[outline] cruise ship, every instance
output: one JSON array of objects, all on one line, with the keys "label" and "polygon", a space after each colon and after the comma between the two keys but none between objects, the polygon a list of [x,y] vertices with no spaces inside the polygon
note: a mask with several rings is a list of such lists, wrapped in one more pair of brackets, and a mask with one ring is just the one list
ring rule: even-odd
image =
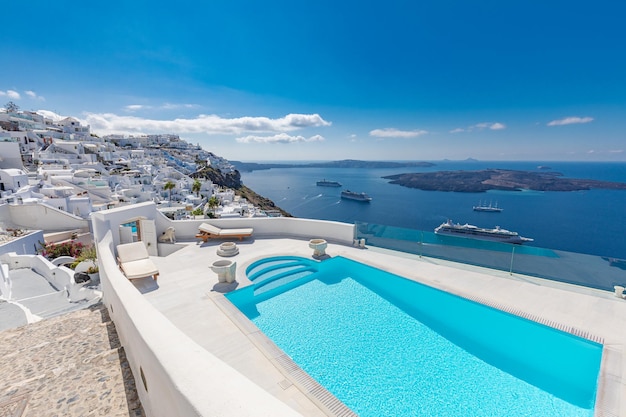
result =
[{"label": "cruise ship", "polygon": [[498,226],[492,229],[482,228],[473,225],[465,224],[466,225],[454,224],[449,220],[436,228],[435,227],[434,233],[442,235],[446,235],[492,241],[517,244],[533,241],[531,238],[521,237],[518,233],[503,229]]},{"label": "cruise ship", "polygon": [[316,185],[318,186],[333,187],[341,187],[342,185],[342,184],[336,181],[330,181],[323,179],[325,180],[317,181]]},{"label": "cruise ship", "polygon": [[369,195],[363,192],[359,193],[357,192],[353,192],[349,190],[345,190],[341,192],[341,196],[342,198],[354,200],[364,202],[370,202],[372,199]]}]

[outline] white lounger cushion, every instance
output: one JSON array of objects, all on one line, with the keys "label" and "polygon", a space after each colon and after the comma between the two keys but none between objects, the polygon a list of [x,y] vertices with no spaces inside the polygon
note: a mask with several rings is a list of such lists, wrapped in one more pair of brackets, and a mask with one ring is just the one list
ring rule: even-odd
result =
[{"label": "white lounger cushion", "polygon": [[133,243],[121,244],[117,246],[118,258],[122,263],[148,258],[149,254],[145,245],[141,242],[131,242]]},{"label": "white lounger cushion", "polygon": [[158,269],[152,261],[148,258],[149,259],[142,259],[124,263],[121,265],[124,273],[128,279],[132,279],[145,277],[152,276],[159,273]]},{"label": "white lounger cushion", "polygon": [[207,223],[203,223],[199,226],[199,230],[213,235],[220,236],[232,236],[251,235],[253,232],[253,228],[224,229],[219,228],[213,225]]},{"label": "white lounger cushion", "polygon": [[143,242],[134,242],[132,243],[122,244],[117,246],[118,258],[121,268],[128,279],[139,278],[158,275],[159,272],[156,266],[149,257],[149,254]]}]

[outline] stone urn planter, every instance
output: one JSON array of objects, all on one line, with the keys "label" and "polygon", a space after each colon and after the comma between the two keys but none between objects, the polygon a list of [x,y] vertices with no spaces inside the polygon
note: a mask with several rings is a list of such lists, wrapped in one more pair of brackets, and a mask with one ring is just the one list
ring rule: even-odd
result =
[{"label": "stone urn planter", "polygon": [[217,251],[217,255],[225,257],[228,257],[236,255],[239,253],[239,249],[235,243],[233,242],[224,242],[218,247]]},{"label": "stone urn planter", "polygon": [[327,243],[324,239],[320,239],[319,238],[315,239],[311,239],[309,242],[309,247],[314,250],[313,257],[315,258],[319,258],[325,256],[325,250],[327,247]]},{"label": "stone urn planter", "polygon": [[219,260],[214,262],[211,266],[212,271],[216,273],[218,277],[218,281],[221,283],[231,283],[235,281],[236,275],[236,263],[229,260]]}]

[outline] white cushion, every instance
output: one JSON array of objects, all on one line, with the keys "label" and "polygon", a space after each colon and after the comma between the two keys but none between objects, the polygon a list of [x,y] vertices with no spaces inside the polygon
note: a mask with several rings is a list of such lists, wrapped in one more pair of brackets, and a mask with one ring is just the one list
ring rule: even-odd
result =
[{"label": "white cushion", "polygon": [[145,277],[151,276],[159,273],[158,269],[152,261],[148,257],[147,259],[143,259],[129,262],[121,264],[122,269],[127,278],[130,279]]},{"label": "white cushion", "polygon": [[222,229],[207,223],[203,223],[199,226],[199,230],[202,231],[212,234],[217,235],[219,235],[222,230]]},{"label": "white cushion", "polygon": [[221,229],[219,236],[234,236],[247,235],[251,235],[254,229],[250,228],[241,228],[239,229]]},{"label": "white cushion", "polygon": [[122,244],[117,246],[118,258],[122,263],[148,258],[149,256],[147,249],[142,241],[130,243]]}]

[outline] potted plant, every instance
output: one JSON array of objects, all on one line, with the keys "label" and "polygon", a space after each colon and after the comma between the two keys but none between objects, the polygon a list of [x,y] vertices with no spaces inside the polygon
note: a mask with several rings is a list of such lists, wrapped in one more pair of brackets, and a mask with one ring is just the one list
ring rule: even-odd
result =
[{"label": "potted plant", "polygon": [[99,270],[97,265],[93,266],[90,266],[86,271],[86,273],[89,275],[91,283],[95,283],[99,281]]}]

